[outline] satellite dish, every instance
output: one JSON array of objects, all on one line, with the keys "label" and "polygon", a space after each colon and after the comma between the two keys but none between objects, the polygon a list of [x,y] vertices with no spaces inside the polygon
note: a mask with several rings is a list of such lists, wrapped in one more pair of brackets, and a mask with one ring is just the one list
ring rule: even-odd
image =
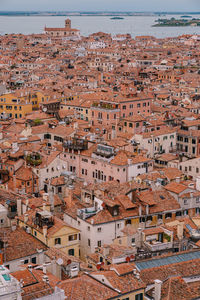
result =
[{"label": "satellite dish", "polygon": [[58,258],[56,262],[57,262],[58,265],[62,265],[63,263],[63,259],[62,258]]}]

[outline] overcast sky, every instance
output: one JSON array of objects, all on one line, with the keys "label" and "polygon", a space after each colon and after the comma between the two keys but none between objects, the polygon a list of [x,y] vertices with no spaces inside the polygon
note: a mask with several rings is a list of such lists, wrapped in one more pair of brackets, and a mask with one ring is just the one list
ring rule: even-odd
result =
[{"label": "overcast sky", "polygon": [[59,11],[94,11],[98,10],[105,11],[200,11],[200,0],[142,0],[0,0],[0,11],[4,11],[7,10],[11,11],[16,10],[44,10],[49,11],[54,10]]}]

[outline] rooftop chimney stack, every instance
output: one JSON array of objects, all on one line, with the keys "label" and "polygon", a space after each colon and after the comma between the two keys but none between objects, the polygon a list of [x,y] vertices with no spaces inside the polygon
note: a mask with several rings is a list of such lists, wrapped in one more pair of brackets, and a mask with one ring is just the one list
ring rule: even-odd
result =
[{"label": "rooftop chimney stack", "polygon": [[21,216],[22,212],[22,208],[21,199],[17,199],[17,211],[19,218]]},{"label": "rooftop chimney stack", "polygon": [[161,298],[161,293],[162,281],[158,280],[153,281],[155,282],[155,298],[154,296],[155,300],[160,300]]},{"label": "rooftop chimney stack", "polygon": [[177,226],[177,235],[179,240],[182,240],[183,238],[183,232],[184,226],[184,222],[179,222]]}]

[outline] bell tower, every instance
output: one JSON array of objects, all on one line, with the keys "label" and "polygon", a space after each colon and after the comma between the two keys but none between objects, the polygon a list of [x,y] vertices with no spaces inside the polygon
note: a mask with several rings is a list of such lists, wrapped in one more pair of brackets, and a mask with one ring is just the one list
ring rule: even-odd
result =
[{"label": "bell tower", "polygon": [[71,20],[70,19],[66,19],[65,22],[65,28],[70,29],[71,29]]}]

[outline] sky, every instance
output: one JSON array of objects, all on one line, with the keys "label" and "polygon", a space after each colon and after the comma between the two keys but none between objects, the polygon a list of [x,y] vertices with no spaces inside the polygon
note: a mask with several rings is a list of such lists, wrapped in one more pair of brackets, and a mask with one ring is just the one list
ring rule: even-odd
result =
[{"label": "sky", "polygon": [[33,10],[38,11],[87,11],[144,11],[148,12],[152,11],[156,12],[157,11],[184,11],[195,12],[200,11],[200,0],[141,0],[0,0],[0,11],[29,11]]}]

